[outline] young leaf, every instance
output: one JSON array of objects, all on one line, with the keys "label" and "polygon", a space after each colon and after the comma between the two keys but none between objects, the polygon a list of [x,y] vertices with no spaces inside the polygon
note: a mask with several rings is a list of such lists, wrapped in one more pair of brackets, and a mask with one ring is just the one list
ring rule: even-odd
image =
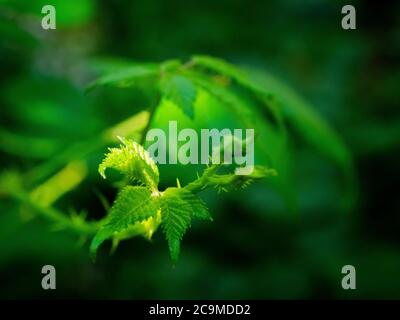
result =
[{"label": "young leaf", "polygon": [[146,150],[139,144],[132,140],[120,138],[120,139],[123,144],[118,148],[109,148],[110,152],[106,156],[102,163],[99,166],[99,172],[105,179],[105,170],[108,168],[113,168],[128,176],[130,179],[137,180],[147,186],[153,191],[157,191],[157,188],[159,180],[159,173],[158,168]]},{"label": "young leaf", "polygon": [[170,100],[175,104],[182,110],[184,114],[193,119],[194,115],[194,109],[193,105],[196,97],[196,89],[194,85],[191,80],[185,77],[178,75],[170,77],[161,82],[161,89],[165,97]]},{"label": "young leaf", "polygon": [[158,208],[157,197],[153,196],[148,188],[137,186],[126,186],[119,192],[115,202],[110,211],[108,224],[117,229],[124,229],[127,225],[132,224],[138,221],[142,221],[155,214]]},{"label": "young leaf", "polygon": [[189,202],[182,199],[178,188],[169,188],[163,193],[161,200],[162,227],[166,236],[169,248],[171,258],[174,263],[177,262],[180,251],[180,242],[184,234],[189,227],[191,222],[192,207]]},{"label": "young leaf", "polygon": [[[198,196],[190,191],[183,188],[177,187],[179,188],[167,188],[167,197],[172,194],[178,197],[190,205],[190,213],[192,218],[196,218],[204,220],[212,220],[211,216],[207,207],[204,201]],[[164,195],[165,197],[165,191]]]},{"label": "young leaf", "polygon": [[90,250],[93,257],[95,256],[98,247],[107,239],[116,234],[126,230],[130,226],[137,222],[141,222],[155,215],[159,207],[157,198],[152,195],[150,190],[145,187],[133,186],[125,186],[118,195],[116,200],[113,205],[105,222],[95,236],[91,243]]},{"label": "young leaf", "polygon": [[182,200],[183,200],[188,203],[191,207],[191,214],[193,218],[197,218],[203,220],[211,220],[212,222],[212,218],[208,209],[204,201],[199,197],[193,193],[183,188],[184,189],[178,189],[177,193],[178,193]]}]

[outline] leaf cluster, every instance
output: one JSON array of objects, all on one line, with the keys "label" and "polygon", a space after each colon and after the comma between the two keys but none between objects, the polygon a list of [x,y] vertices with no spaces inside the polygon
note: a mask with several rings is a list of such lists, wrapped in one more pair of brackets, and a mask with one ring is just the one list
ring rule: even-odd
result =
[{"label": "leaf cluster", "polygon": [[180,252],[180,243],[186,231],[190,226],[193,219],[212,220],[210,213],[206,205],[197,193],[209,187],[213,187],[219,190],[226,190],[234,188],[241,188],[247,186],[253,181],[276,173],[260,166],[254,169],[252,174],[239,176],[234,173],[218,174],[218,170],[221,165],[212,165],[205,170],[202,175],[185,187],[181,187],[179,183],[177,187],[170,187],[163,191],[158,191],[159,173],[157,166],[143,147],[135,141],[121,138],[122,144],[117,148],[111,148],[99,168],[99,172],[105,179],[105,170],[109,168],[115,169],[129,178],[130,183],[122,188],[119,192],[114,203],[91,244],[91,253],[94,258],[98,247],[107,239],[112,238],[115,247],[119,240],[128,238],[132,236],[141,235],[149,239],[160,224],[167,240],[171,258],[176,263]]}]

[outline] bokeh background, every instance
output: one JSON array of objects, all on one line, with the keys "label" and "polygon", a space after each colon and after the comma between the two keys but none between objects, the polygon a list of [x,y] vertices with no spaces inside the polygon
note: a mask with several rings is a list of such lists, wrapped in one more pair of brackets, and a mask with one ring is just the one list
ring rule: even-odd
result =
[{"label": "bokeh background", "polygon": [[[87,242],[66,231],[58,231],[22,203],[8,197],[4,189],[0,196],[0,297],[4,299],[23,298],[98,298],[111,299],[242,298],[273,299],[346,298],[400,298],[400,206],[398,194],[400,125],[399,111],[400,5],[399,1],[296,1],[292,0],[270,1],[150,1],[94,0],[20,1],[0,0],[0,173],[14,172],[20,180],[41,182],[45,176],[62,168],[62,161],[54,160],[68,148],[92,141],[106,129],[148,107],[148,100],[139,91],[108,88],[85,94],[84,87],[99,74],[117,65],[122,66],[129,61],[161,61],[174,58],[186,60],[193,54],[201,53],[222,58],[239,65],[267,71],[294,89],[338,132],[353,155],[358,187],[352,194],[356,200],[353,206],[344,210],[340,204],[343,188],[334,165],[292,135],[290,140],[296,210],[286,204],[284,197],[266,182],[256,184],[246,190],[220,195],[210,192],[204,195],[214,217],[213,223],[196,222],[184,237],[180,260],[175,266],[171,263],[163,235],[159,230],[151,243],[139,237],[123,242],[112,256],[105,245],[94,265],[89,258]],[[114,199],[116,191],[110,183],[101,179],[96,170],[106,149],[102,146],[85,156],[87,176],[77,187],[56,201],[53,206],[63,210],[87,210],[90,219],[98,219],[106,214],[100,198]],[[44,4],[53,4],[57,10],[57,30],[45,31],[40,28],[41,9]],[[357,30],[344,31],[341,27],[341,7],[351,2],[357,9]],[[57,291],[44,291],[41,287],[41,266],[53,264],[57,271]],[[345,291],[341,287],[341,267],[347,264],[355,265],[357,272],[357,289]],[[186,179],[181,167],[161,169],[166,184],[177,176]],[[229,126],[223,112],[211,114],[221,126]],[[207,114],[212,111],[205,109],[200,112]]]}]

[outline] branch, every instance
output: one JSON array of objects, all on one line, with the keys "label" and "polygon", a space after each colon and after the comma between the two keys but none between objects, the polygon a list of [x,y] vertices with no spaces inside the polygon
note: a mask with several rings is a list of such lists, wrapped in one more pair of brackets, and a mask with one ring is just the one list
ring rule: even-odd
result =
[{"label": "branch", "polygon": [[91,235],[95,234],[98,230],[102,223],[102,220],[94,222],[90,222],[86,221],[80,216],[76,215],[70,217],[59,210],[52,207],[47,207],[40,205],[34,201],[30,198],[29,194],[23,191],[19,190],[20,191],[13,191],[9,193],[12,198],[28,206],[34,210],[41,216],[45,218],[54,223],[57,229],[67,229],[76,233],[80,235]]},{"label": "branch", "polygon": [[202,175],[197,179],[185,186],[184,188],[189,191],[193,193],[197,193],[211,187],[215,188],[219,191],[227,191],[231,189],[237,189],[242,188],[247,186],[254,181],[257,180],[272,176],[276,176],[277,174],[276,170],[267,168],[260,166],[255,166],[252,173],[248,175],[238,175],[234,173],[224,174],[217,174],[218,169],[223,165],[221,164],[213,164],[205,169]]}]

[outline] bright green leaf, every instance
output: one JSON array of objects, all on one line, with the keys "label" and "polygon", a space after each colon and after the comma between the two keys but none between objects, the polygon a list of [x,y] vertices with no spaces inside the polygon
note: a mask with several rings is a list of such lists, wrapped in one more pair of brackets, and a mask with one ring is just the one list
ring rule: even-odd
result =
[{"label": "bright green leaf", "polygon": [[194,116],[194,104],[196,97],[196,89],[194,85],[191,80],[185,77],[181,76],[173,76],[165,79],[161,84],[163,93],[166,99],[171,100],[175,104],[182,110],[184,114],[191,118],[195,117]]},{"label": "bright green leaf", "polygon": [[191,221],[192,206],[186,201],[182,199],[178,188],[169,188],[163,193],[161,200],[162,227],[166,236],[170,252],[171,259],[175,262],[177,262],[180,251],[180,242],[187,229],[189,228]]},{"label": "bright green leaf", "polygon": [[184,201],[190,205],[191,209],[191,217],[196,218],[204,220],[212,220],[210,213],[205,203],[200,197],[195,194],[184,188],[168,188],[171,190],[168,192],[172,192],[171,189]]},{"label": "bright green leaf", "polygon": [[114,203],[109,214],[109,220],[108,225],[120,230],[125,228],[130,224],[140,221],[142,221],[155,214],[158,208],[157,205],[157,196],[152,195],[149,189],[145,187],[135,186],[125,186],[118,194],[117,198]]},{"label": "bright green leaf", "polygon": [[159,207],[157,197],[153,196],[150,190],[145,187],[131,186],[125,186],[118,195],[116,200],[113,205],[105,222],[92,241],[90,249],[92,256],[94,257],[99,246],[107,239],[111,237],[115,234],[117,234],[126,230],[132,225],[138,222],[141,222],[155,215]]},{"label": "bright green leaf", "polygon": [[110,151],[105,158],[99,167],[99,172],[105,179],[105,170],[108,168],[113,168],[128,176],[131,180],[137,180],[147,186],[153,191],[157,190],[159,179],[159,173],[158,168],[146,150],[139,144],[132,140],[120,138],[123,144],[118,148],[109,148]]}]

